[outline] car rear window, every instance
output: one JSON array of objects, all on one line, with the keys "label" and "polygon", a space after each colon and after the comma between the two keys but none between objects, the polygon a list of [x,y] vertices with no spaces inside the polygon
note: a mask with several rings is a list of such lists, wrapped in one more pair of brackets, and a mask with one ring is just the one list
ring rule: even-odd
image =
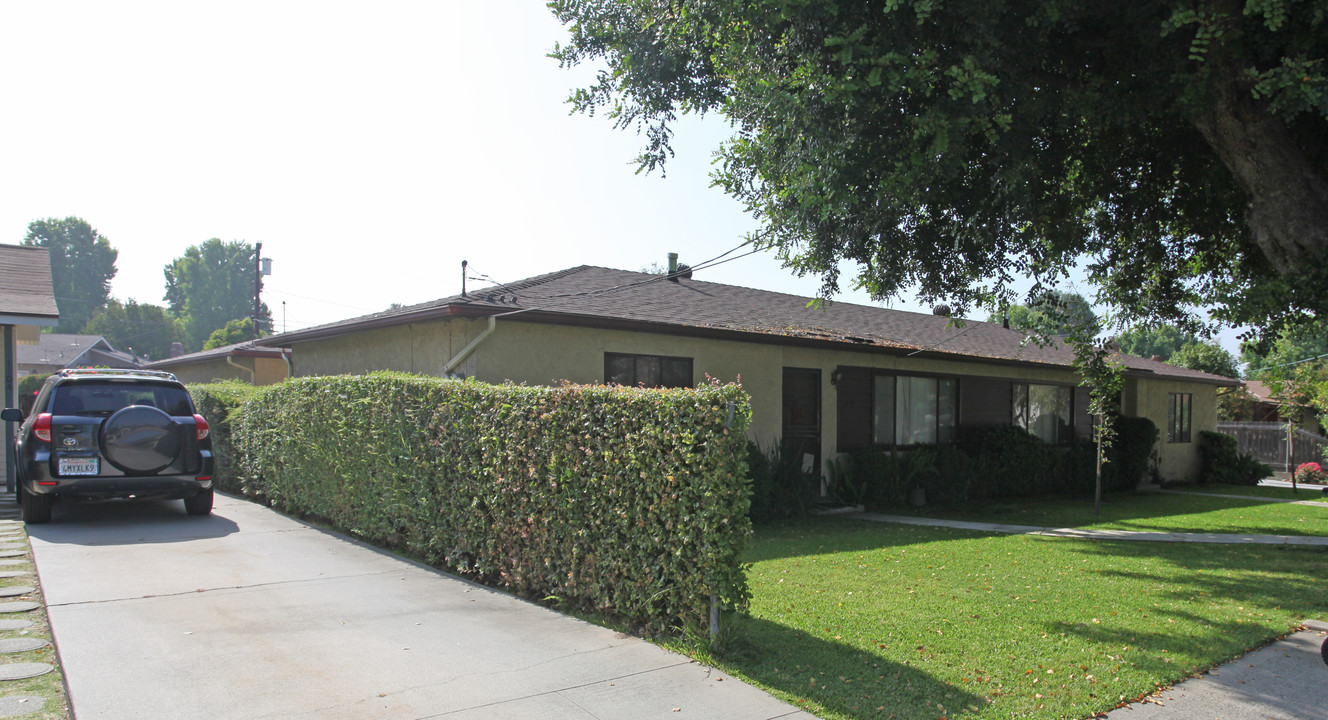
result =
[{"label": "car rear window", "polygon": [[172,416],[190,416],[194,412],[187,392],[183,388],[164,385],[107,382],[103,383],[82,382],[63,384],[54,389],[51,413],[58,415],[108,415],[122,408],[132,405],[143,405],[157,408]]}]

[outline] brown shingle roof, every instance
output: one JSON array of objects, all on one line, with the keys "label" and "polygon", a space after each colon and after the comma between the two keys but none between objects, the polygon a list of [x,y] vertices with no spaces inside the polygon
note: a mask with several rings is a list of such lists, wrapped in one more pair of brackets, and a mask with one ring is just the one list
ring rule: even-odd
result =
[{"label": "brown shingle roof", "polygon": [[[838,302],[809,307],[807,297],[688,279],[673,281],[662,276],[590,266],[580,266],[496,287],[262,339],[257,344],[280,346],[364,330],[450,316],[510,316],[528,321],[612,327],[677,334],[710,336],[782,344],[848,346],[857,350],[1029,364],[1071,366],[1074,352],[1062,343],[1042,347],[1027,341],[1024,333],[991,323],[966,320],[961,327],[952,325],[947,317]],[[1238,385],[1237,381],[1137,357],[1120,356],[1131,372],[1226,385]]]},{"label": "brown shingle roof", "polygon": [[49,251],[44,247],[4,245],[0,243],[0,314],[16,320],[29,319],[33,322],[21,324],[51,324],[58,319],[58,311],[53,292]]},{"label": "brown shingle roof", "polygon": [[220,359],[224,359],[229,356],[279,358],[283,357],[283,351],[276,347],[271,348],[255,346],[252,340],[243,342],[149,362],[142,367],[153,369],[165,369],[177,366]]}]

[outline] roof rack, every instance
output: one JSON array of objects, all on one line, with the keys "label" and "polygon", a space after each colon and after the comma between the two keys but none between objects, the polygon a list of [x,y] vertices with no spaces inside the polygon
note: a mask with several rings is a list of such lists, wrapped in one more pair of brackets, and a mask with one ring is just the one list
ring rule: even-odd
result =
[{"label": "roof rack", "polygon": [[149,377],[179,382],[174,374],[169,372],[152,370],[132,369],[90,368],[66,368],[58,371],[59,377],[75,377],[89,375],[95,375],[102,376],[107,375],[133,377]]}]

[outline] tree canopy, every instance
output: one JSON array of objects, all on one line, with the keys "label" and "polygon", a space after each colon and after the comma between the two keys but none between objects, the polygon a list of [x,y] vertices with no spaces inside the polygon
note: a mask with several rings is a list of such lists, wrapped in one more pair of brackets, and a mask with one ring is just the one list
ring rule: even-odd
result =
[{"label": "tree canopy", "polygon": [[1047,336],[1065,336],[1077,329],[1096,325],[1097,319],[1088,300],[1078,293],[1055,290],[1034,297],[1027,305],[1015,304],[1006,308],[1004,317],[998,312],[989,316],[988,322],[1003,322],[1007,317],[1011,328]]},{"label": "tree canopy", "polygon": [[936,0],[675,0],[555,0],[549,4],[571,37],[552,54],[564,64],[603,63],[597,82],[572,94],[574,109],[607,113],[615,125],[645,133],[641,168],[659,169],[670,155],[671,125],[680,113],[719,112],[734,125],[734,135],[719,148],[713,180],[762,222],[754,241],[777,250],[793,271],[820,275],[826,295],[838,290],[840,260],[856,262],[860,286],[883,299],[915,287],[922,301],[993,307],[1012,301],[1011,280],[1028,275],[1047,285],[1084,257],[1091,278],[1122,323],[1142,317],[1192,322],[1191,307],[1215,303],[1220,319],[1271,329],[1328,306],[1328,0],[1142,0],[1131,2]]},{"label": "tree canopy", "polygon": [[125,303],[111,297],[105,307],[98,310],[83,328],[82,332],[104,336],[113,347],[154,359],[163,359],[169,357],[171,344],[180,340],[181,334],[176,322],[163,307],[149,304],[141,304],[132,299]]},{"label": "tree canopy", "polygon": [[212,332],[201,349],[208,350],[256,339],[257,336],[252,318],[244,318],[228,321],[223,327]]},{"label": "tree canopy", "polygon": [[1172,354],[1166,362],[1173,365],[1236,379],[1241,378],[1236,358],[1229,352],[1214,343],[1198,341],[1188,343]]},{"label": "tree canopy", "polygon": [[[173,314],[182,322],[186,347],[192,351],[202,347],[213,332],[226,326],[227,322],[253,316],[256,267],[256,250],[253,245],[240,241],[227,242],[214,238],[189,248],[164,269],[167,289],[165,297]],[[265,304],[260,309],[260,323],[270,328],[270,312]]]},{"label": "tree canopy", "polygon": [[1281,398],[1294,404],[1314,408],[1321,418],[1328,418],[1328,320],[1320,319],[1305,325],[1286,329],[1270,342],[1259,344],[1247,344],[1241,356],[1247,364],[1248,377],[1265,382]]},{"label": "tree canopy", "polygon": [[1135,326],[1127,329],[1116,335],[1115,339],[1122,351],[1128,354],[1146,358],[1157,356],[1160,361],[1167,361],[1184,346],[1200,341],[1197,335],[1172,324],[1164,324],[1150,326]]},{"label": "tree canopy", "polygon": [[106,305],[109,296],[111,280],[116,274],[115,264],[118,253],[105,238],[81,218],[69,217],[63,219],[51,218],[30,222],[23,245],[46,247],[50,252],[53,289],[60,318],[56,333],[80,333],[94,312]]}]

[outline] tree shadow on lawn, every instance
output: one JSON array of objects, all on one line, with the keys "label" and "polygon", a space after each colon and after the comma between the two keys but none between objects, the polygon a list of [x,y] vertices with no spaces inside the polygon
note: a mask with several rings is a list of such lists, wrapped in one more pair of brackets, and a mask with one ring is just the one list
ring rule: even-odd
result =
[{"label": "tree shadow on lawn", "polygon": [[[1104,496],[1101,516],[1095,514],[1095,503],[1092,497],[1072,496],[992,500],[973,505],[912,508],[887,508],[883,512],[920,517],[936,517],[969,521],[1045,527],[1089,528],[1106,524],[1133,531],[1189,532],[1214,532],[1244,534],[1328,535],[1328,507],[1294,505],[1267,502],[1256,498],[1219,498],[1193,494],[1113,493]],[[1157,518],[1180,518],[1224,511],[1248,511],[1264,515],[1268,519],[1262,524],[1243,524],[1239,517],[1229,517],[1217,528],[1211,521],[1189,525],[1183,522],[1158,522]]]},{"label": "tree shadow on lawn", "polygon": [[831,517],[827,518],[811,518],[776,524],[756,526],[757,541],[750,544],[743,561],[754,563],[808,555],[861,552],[886,548],[988,536],[1003,536],[1003,534],[941,527],[919,526]]},{"label": "tree shadow on lawn", "polygon": [[1204,598],[1224,598],[1254,605],[1278,607],[1312,614],[1328,614],[1328,597],[1323,591],[1325,581],[1328,577],[1328,547],[1276,545],[1239,545],[1099,541],[1082,543],[1078,552],[1105,557],[1165,561],[1182,575],[1182,582],[1177,584],[1177,576],[1121,570],[1105,571],[1107,575],[1128,579],[1162,583],[1171,587],[1165,594],[1179,602],[1190,602]]},{"label": "tree shadow on lawn", "polygon": [[722,659],[726,665],[750,679],[774,690],[787,694],[785,700],[818,716],[828,711],[852,718],[931,718],[977,711],[988,704],[984,698],[942,681],[916,668],[887,660],[880,656],[854,648],[848,644],[823,639],[772,621],[748,616],[735,616],[732,621],[733,638]]},{"label": "tree shadow on lawn", "polygon": [[[1127,542],[1101,542],[1081,545],[1080,553],[1132,560],[1131,569],[1097,570],[1104,585],[1118,579],[1133,584],[1146,583],[1163,589],[1158,601],[1135,617],[1105,618],[1102,624],[1054,623],[1056,629],[1120,647],[1128,647],[1155,670],[1171,670],[1170,675],[1180,678],[1187,672],[1206,670],[1214,660],[1222,662],[1265,644],[1269,639],[1289,634],[1301,619],[1328,619],[1328,597],[1322,592],[1328,573],[1328,548],[1268,546],[1222,546]],[[1159,561],[1170,565],[1166,570],[1147,571]],[[1117,620],[1129,628],[1114,629]]]}]

